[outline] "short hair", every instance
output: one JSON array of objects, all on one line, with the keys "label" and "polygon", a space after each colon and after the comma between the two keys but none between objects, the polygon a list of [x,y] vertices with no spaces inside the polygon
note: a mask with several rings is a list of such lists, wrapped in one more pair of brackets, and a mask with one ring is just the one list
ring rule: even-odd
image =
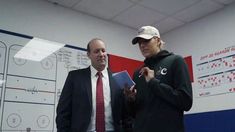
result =
[{"label": "short hair", "polygon": [[96,41],[102,41],[103,43],[103,40],[99,38],[94,38],[88,42],[87,47],[87,52],[90,53],[90,44],[94,43]]}]

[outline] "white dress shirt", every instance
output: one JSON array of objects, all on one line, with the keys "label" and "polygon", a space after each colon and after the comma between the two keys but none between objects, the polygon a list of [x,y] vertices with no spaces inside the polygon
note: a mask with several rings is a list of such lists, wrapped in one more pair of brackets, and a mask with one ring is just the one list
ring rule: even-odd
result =
[{"label": "white dress shirt", "polygon": [[[102,76],[103,86],[104,103],[105,111],[105,127],[106,131],[114,131],[113,122],[112,113],[111,102],[111,98],[110,89],[108,73],[107,68],[104,68],[106,69],[102,71],[103,78]],[[91,75],[92,91],[92,110],[91,121],[88,128],[88,132],[95,132],[96,124],[95,125],[96,115],[96,88],[98,76],[96,76],[97,72],[98,72],[94,67],[90,66],[91,71]]]}]

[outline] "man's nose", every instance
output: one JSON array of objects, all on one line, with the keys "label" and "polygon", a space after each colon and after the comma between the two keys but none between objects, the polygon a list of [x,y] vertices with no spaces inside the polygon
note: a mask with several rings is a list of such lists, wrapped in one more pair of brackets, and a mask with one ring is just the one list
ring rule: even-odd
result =
[{"label": "man's nose", "polygon": [[138,46],[142,47],[146,46],[146,43],[142,42],[138,44],[140,45]]},{"label": "man's nose", "polygon": [[103,56],[105,53],[103,51],[99,51],[99,55]]}]

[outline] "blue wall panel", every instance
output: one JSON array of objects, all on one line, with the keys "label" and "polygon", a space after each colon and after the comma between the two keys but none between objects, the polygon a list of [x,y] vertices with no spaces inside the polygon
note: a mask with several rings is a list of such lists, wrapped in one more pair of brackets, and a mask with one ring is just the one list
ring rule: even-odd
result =
[{"label": "blue wall panel", "polygon": [[207,112],[204,113],[190,114],[185,115],[185,122],[186,132],[235,132],[235,110],[225,110],[225,111]]}]

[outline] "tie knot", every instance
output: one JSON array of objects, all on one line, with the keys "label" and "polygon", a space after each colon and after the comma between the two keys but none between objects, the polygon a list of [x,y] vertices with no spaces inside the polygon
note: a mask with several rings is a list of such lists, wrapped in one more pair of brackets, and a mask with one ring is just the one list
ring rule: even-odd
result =
[{"label": "tie knot", "polygon": [[100,72],[96,72],[98,73],[96,74],[98,77],[102,77],[102,75],[103,77],[102,72],[98,71]]}]

